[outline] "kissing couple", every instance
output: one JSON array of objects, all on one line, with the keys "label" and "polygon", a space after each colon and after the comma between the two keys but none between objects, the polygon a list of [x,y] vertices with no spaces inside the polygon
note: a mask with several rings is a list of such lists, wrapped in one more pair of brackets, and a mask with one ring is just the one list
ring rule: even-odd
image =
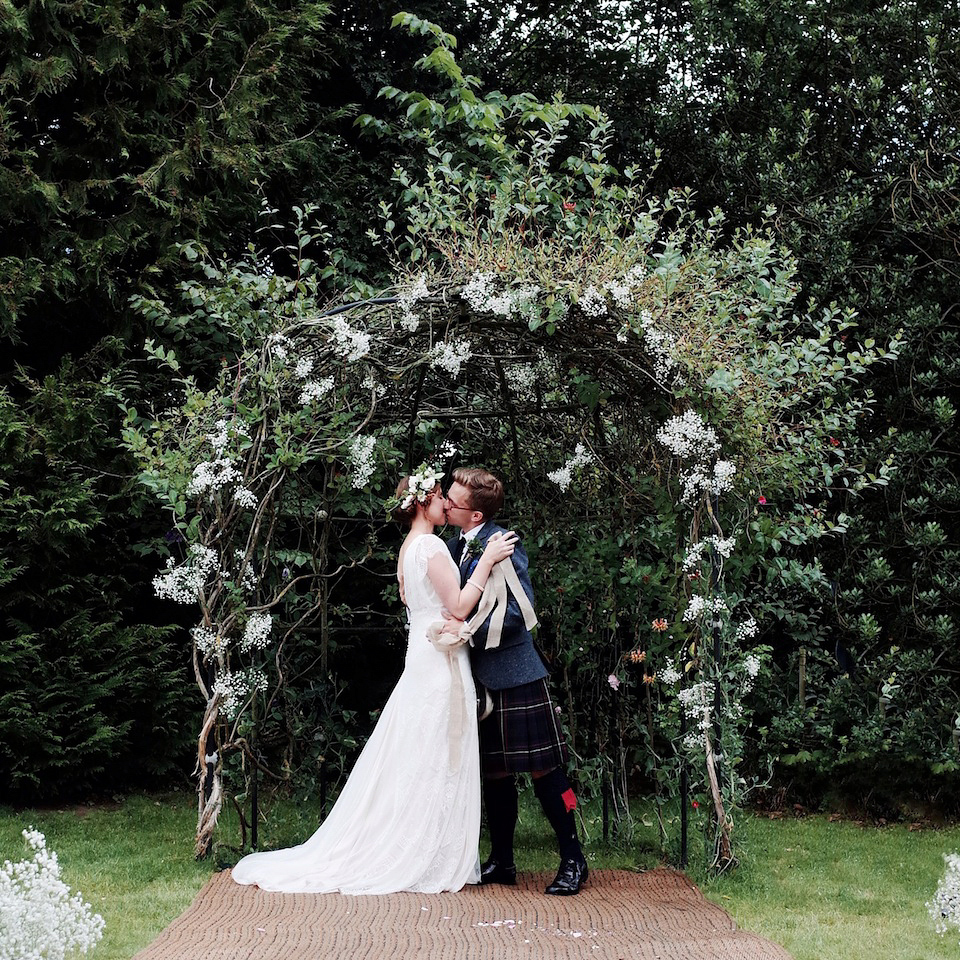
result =
[{"label": "kissing couple", "polygon": [[[246,855],[233,870],[233,880],[272,891],[359,894],[459,891],[465,884],[516,884],[513,837],[518,815],[517,773],[529,773],[544,814],[556,833],[561,865],[546,894],[576,895],[589,875],[575,826],[576,797],[566,775],[567,748],[547,686],[547,671],[529,632],[536,624],[527,555],[517,536],[494,523],[505,499],[502,482],[483,468],[458,468],[445,495],[440,465],[425,464],[401,480],[387,509],[408,531],[399,553],[397,574],[409,621],[404,669],[332,810],[314,835],[298,847]],[[478,854],[482,795],[492,847],[489,859],[481,865]],[[433,531],[448,523],[460,531],[444,543]]]}]

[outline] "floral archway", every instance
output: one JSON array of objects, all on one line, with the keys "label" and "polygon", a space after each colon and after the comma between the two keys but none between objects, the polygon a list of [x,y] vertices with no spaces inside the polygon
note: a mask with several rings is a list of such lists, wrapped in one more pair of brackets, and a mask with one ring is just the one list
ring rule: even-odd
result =
[{"label": "floral archway", "polygon": [[[850,488],[884,480],[834,440],[870,403],[855,387],[858,373],[896,350],[847,340],[854,319],[835,306],[797,311],[792,261],[765,229],[730,231],[719,210],[703,215],[689,190],[651,198],[636,171],[616,171],[607,160],[610,123],[591,107],[476,94],[477,83],[459,73],[447,34],[409,17],[406,26],[433,39],[433,50],[421,63],[451,81],[446,102],[388,89],[424,141],[428,161],[422,174],[397,171],[398,201],[384,199],[377,239],[389,250],[395,276],[391,288],[328,300],[325,261],[314,252],[325,239],[304,208],[296,211],[290,269],[280,276],[257,250],[238,263],[217,262],[191,249],[203,276],[184,285],[184,303],[222,325],[236,345],[212,387],[182,377],[183,397],[165,411],[129,411],[125,439],[141,463],[141,479],[171,513],[182,545],[153,583],[159,595],[200,607],[193,635],[194,669],[205,708],[198,729],[198,856],[208,852],[225,795],[240,793],[262,760],[252,739],[290,687],[289,656],[306,629],[320,630],[319,669],[325,673],[331,619],[351,604],[332,587],[348,566],[389,566],[390,544],[375,533],[336,548],[344,521],[376,514],[399,476],[449,439],[465,462],[481,462],[506,476],[518,524],[539,560],[538,610],[567,694],[578,676],[636,696],[624,708],[611,699],[607,754],[620,760],[585,772],[613,785],[613,802],[628,805],[628,772],[646,750],[664,799],[679,789],[681,764],[710,799],[711,861],[721,867],[733,861],[733,813],[746,786],[737,767],[750,714],[744,698],[764,660],[753,606],[779,539],[827,536],[843,519],[820,507],[838,481]],[[168,320],[185,306],[142,302],[141,308]],[[155,348],[155,359],[177,371],[177,357]],[[580,715],[571,695],[568,722],[599,722]],[[231,754],[244,762],[230,773]]]}]

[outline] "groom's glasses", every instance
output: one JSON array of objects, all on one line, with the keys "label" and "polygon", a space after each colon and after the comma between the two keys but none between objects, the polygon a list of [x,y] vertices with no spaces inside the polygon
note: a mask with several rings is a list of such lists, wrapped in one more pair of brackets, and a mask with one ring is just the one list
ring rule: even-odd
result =
[{"label": "groom's glasses", "polygon": [[447,510],[454,509],[461,510],[472,511],[472,508],[467,506],[461,506],[454,503],[448,496],[447,501]]}]

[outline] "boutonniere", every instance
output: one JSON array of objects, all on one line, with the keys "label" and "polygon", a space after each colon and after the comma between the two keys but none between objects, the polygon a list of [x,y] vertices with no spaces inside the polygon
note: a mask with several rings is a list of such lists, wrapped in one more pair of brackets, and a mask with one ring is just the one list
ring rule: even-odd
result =
[{"label": "boutonniere", "polygon": [[465,550],[466,556],[470,559],[477,559],[484,553],[484,545],[479,542],[476,537],[468,539]]}]

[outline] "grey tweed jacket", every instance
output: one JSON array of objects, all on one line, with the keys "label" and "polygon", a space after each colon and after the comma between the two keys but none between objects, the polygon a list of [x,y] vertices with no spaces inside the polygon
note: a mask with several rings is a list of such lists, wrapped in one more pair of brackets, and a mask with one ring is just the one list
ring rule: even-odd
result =
[{"label": "grey tweed jacket", "polygon": [[[532,636],[525,626],[523,617],[515,598],[510,594],[499,647],[489,650],[485,649],[488,625],[486,621],[474,634],[471,658],[473,672],[476,679],[490,689],[498,690],[520,686],[547,676],[548,672],[534,646]],[[533,605],[535,599],[529,575],[529,561],[522,544],[518,541],[511,559],[521,585]],[[488,521],[479,530],[476,537],[478,543],[483,547],[492,534],[507,532],[493,521]],[[461,587],[465,584],[477,563],[477,557],[461,565]],[[456,561],[459,551],[459,534],[447,540],[447,546]]]}]

